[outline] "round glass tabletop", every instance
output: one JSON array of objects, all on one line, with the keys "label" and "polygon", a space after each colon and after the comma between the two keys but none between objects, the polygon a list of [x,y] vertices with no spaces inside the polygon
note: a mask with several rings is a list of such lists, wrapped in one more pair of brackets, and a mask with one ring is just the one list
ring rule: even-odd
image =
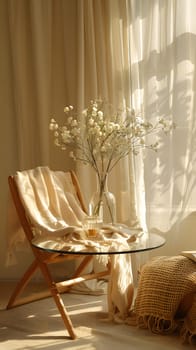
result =
[{"label": "round glass tabletop", "polygon": [[126,244],[123,244],[122,240],[120,241],[114,238],[109,240],[100,240],[93,238],[84,241],[84,244],[81,240],[69,243],[62,237],[53,237],[49,236],[41,237],[33,241],[32,240],[32,245],[37,248],[45,251],[50,252],[65,254],[89,255],[118,254],[136,253],[139,252],[147,251],[159,248],[166,243],[165,239],[161,236],[154,233],[146,232],[139,237],[138,237],[133,241],[130,240],[129,243],[126,239]]}]

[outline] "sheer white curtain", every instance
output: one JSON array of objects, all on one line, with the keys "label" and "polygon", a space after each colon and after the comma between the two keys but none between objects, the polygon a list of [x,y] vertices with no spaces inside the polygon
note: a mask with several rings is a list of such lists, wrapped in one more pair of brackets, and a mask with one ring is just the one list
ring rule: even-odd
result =
[{"label": "sheer white curtain", "polygon": [[158,116],[164,117],[170,116],[178,126],[175,132],[169,136],[160,138],[160,149],[158,153],[146,153],[144,159],[147,218],[148,227],[157,230],[166,235],[167,239],[166,252],[172,254],[188,249],[195,249],[196,243],[195,228],[196,188],[195,184],[196,158],[195,154],[196,146],[196,121],[195,108],[196,98],[195,94],[196,88],[195,64],[196,60],[196,24],[194,18],[194,14],[196,10],[196,4],[195,0],[163,1],[156,0],[152,1],[130,0],[132,18],[130,27],[132,78],[133,96],[143,105],[144,117],[151,121]]}]

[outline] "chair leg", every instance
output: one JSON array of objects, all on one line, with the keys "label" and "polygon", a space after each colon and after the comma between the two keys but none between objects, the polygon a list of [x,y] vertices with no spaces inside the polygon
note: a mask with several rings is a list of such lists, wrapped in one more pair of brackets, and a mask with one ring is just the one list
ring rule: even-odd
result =
[{"label": "chair leg", "polygon": [[63,321],[69,334],[72,339],[76,339],[77,337],[76,333],[74,332],[74,328],[71,320],[68,314],[61,297],[60,294],[57,289],[55,283],[54,283],[52,288],[51,289],[51,293],[54,299],[58,309],[61,315]]},{"label": "chair leg", "polygon": [[72,279],[77,277],[80,276],[83,271],[88,264],[92,261],[93,257],[89,255],[90,256],[86,256],[79,265],[75,272],[74,273],[72,277]]},{"label": "chair leg", "polygon": [[36,260],[33,261],[33,262],[26,271],[23,276],[20,280],[18,284],[16,286],[10,298],[6,308],[9,309],[18,305],[22,305],[21,304],[20,302],[15,302],[16,298],[20,295],[25,288],[28,283],[37,269],[38,269],[38,264]]},{"label": "chair leg", "polygon": [[52,277],[46,264],[39,262],[39,266],[46,281],[50,290],[52,296],[54,300],[61,315],[62,319],[69,334],[72,339],[76,339],[77,337],[76,333],[74,332],[74,328],[71,320],[68,314],[62,299],[58,290],[56,284],[52,279]]}]

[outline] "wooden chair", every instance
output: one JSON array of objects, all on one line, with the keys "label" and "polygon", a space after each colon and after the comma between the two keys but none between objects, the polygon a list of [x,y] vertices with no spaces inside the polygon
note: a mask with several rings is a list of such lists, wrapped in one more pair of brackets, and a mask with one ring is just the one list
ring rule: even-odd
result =
[{"label": "wooden chair", "polygon": [[[71,320],[69,316],[60,294],[68,290],[73,285],[87,280],[96,279],[109,275],[109,268],[104,271],[95,273],[85,274],[83,272],[85,268],[94,257],[90,255],[85,256],[77,255],[69,255],[71,254],[63,255],[61,254],[42,251],[34,247],[31,242],[34,237],[29,218],[26,213],[24,206],[19,194],[16,181],[14,176],[9,176],[8,179],[9,186],[19,219],[22,227],[28,240],[34,256],[34,260],[18,283],[9,300],[7,307],[8,309],[47,297],[52,295],[67,330],[72,339],[76,339],[76,334]],[[55,281],[49,268],[49,265],[72,259],[76,259],[80,257],[80,264],[70,279],[58,282]],[[30,281],[37,270],[40,270],[48,287],[47,293],[42,292],[30,297],[20,297],[24,289]],[[72,181],[75,188],[77,196],[83,210],[86,211],[84,202],[77,177],[73,171],[70,171]]]}]

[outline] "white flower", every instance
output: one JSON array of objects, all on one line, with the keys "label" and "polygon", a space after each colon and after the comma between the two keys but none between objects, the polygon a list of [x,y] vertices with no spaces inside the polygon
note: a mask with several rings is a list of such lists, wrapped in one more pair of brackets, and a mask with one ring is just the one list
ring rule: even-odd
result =
[{"label": "white flower", "polygon": [[97,114],[100,120],[104,119],[103,118],[103,113],[100,109]]},{"label": "white flower", "polygon": [[64,128],[61,134],[61,137],[64,144],[70,143],[72,139],[71,136],[70,131],[65,128]]},{"label": "white flower", "polygon": [[78,125],[77,120],[74,119],[71,123],[71,127],[74,127]]},{"label": "white flower", "polygon": [[69,132],[74,136],[76,136],[80,134],[80,129],[78,128],[74,128]]},{"label": "white flower", "polygon": [[97,111],[94,109],[92,112],[92,116],[95,117],[97,116]]},{"label": "white flower", "polygon": [[51,119],[49,126],[49,130],[54,131],[58,129],[58,125],[54,119]]},{"label": "white flower", "polygon": [[92,118],[90,118],[88,122],[89,126],[92,126],[94,123],[94,119]]}]

